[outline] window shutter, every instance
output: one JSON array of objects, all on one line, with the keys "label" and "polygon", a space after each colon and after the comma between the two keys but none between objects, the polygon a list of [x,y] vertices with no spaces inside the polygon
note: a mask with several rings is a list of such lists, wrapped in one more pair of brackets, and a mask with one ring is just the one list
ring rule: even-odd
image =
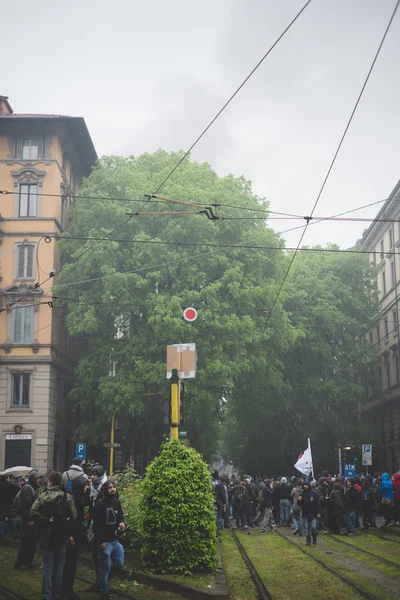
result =
[{"label": "window shutter", "polygon": [[17,277],[19,278],[23,278],[24,276],[24,266],[25,250],[25,246],[19,246],[18,249],[18,256],[17,273]]},{"label": "window shutter", "polygon": [[26,275],[24,275],[28,278],[32,278],[33,276],[33,262],[34,246],[30,245],[25,247],[26,249]]},{"label": "window shutter", "polygon": [[24,332],[23,336],[22,343],[26,344],[30,344],[32,342],[33,320],[33,307],[26,307],[21,309],[24,314]]},{"label": "window shutter", "polygon": [[13,312],[14,313],[13,326],[14,324],[13,331],[13,338],[12,336],[13,343],[19,343],[20,340],[22,336],[21,335],[21,323],[22,313],[24,309],[16,308],[15,308]]}]

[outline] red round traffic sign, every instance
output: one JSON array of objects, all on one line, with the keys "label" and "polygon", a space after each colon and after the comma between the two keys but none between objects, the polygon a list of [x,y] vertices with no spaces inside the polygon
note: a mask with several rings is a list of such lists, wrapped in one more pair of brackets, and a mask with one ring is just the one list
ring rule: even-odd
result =
[{"label": "red round traffic sign", "polygon": [[185,309],[183,313],[184,319],[189,322],[192,322],[196,320],[198,315],[198,310],[192,307],[189,307]]}]

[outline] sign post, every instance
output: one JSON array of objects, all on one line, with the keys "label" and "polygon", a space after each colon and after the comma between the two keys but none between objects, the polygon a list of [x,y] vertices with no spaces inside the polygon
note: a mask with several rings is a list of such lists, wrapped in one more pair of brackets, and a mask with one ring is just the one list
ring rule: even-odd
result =
[{"label": "sign post", "polygon": [[368,476],[368,466],[372,466],[372,445],[370,444],[363,444],[362,447],[362,463],[366,468],[366,473]]},{"label": "sign post", "polygon": [[171,439],[179,439],[179,426],[181,422],[180,406],[181,396],[181,389],[180,380],[195,378],[196,372],[196,345],[193,343],[187,343],[185,344],[175,344],[167,346],[167,377],[170,381],[170,396],[171,408],[170,412],[171,420]]},{"label": "sign post", "polygon": [[351,478],[356,476],[356,465],[353,463],[347,463],[345,464],[344,465],[344,476],[347,480],[347,478]]},{"label": "sign post", "polygon": [[84,443],[78,442],[80,443],[76,443],[76,457],[82,458],[83,462],[87,461],[86,460],[86,443]]}]

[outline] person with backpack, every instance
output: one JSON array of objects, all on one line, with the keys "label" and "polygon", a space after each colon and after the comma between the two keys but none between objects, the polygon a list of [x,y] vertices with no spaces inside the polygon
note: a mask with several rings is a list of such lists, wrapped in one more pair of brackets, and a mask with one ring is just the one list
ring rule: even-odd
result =
[{"label": "person with backpack", "polygon": [[245,479],[246,484],[247,500],[247,526],[251,528],[253,527],[253,518],[254,502],[256,499],[256,495],[255,488],[252,482],[250,476]]},{"label": "person with backpack", "polygon": [[292,516],[293,534],[296,535],[302,536],[301,517],[301,508],[298,504],[298,498],[302,493],[303,478],[302,480],[301,478],[297,480],[296,485],[291,491],[291,497],[293,505],[292,512]]},{"label": "person with backpack", "polygon": [[42,574],[42,600],[59,600],[67,543],[74,544],[72,522],[78,517],[72,496],[66,492],[62,484],[62,473],[53,470],[48,477],[48,486],[35,501],[30,511],[31,518],[38,523],[39,535],[39,542],[42,548],[43,569]]},{"label": "person with backpack", "polygon": [[220,480],[218,470],[213,470],[212,483],[214,495],[214,504],[216,519],[216,523],[217,529],[224,529],[221,522],[224,516],[224,510],[226,510],[226,500],[224,487],[222,481]]},{"label": "person with backpack", "polygon": [[18,487],[14,482],[14,476],[10,473],[9,475],[0,477],[0,541],[1,541],[6,531],[6,527],[10,526],[13,537],[16,538],[17,534],[16,515],[13,506],[14,500],[19,491]]},{"label": "person with backpack", "polygon": [[104,467],[101,465],[95,465],[90,472],[90,483],[89,488],[86,492],[85,497],[86,501],[85,504],[89,506],[89,526],[87,536],[89,544],[92,550],[92,558],[95,566],[96,578],[95,583],[89,587],[86,591],[91,592],[99,590],[99,557],[98,548],[95,542],[93,530],[94,525],[93,520],[94,510],[97,503],[102,500],[105,494],[105,487],[107,480]]},{"label": "person with backpack", "polygon": [[22,518],[22,535],[20,541],[19,551],[14,565],[14,569],[24,569],[33,567],[33,560],[36,549],[36,525],[30,516],[30,509],[38,497],[38,490],[40,483],[40,474],[33,469],[29,475],[28,480],[21,488],[15,497],[14,502],[14,509],[17,515]]},{"label": "person with backpack", "polygon": [[[118,497],[116,481],[108,480],[104,488],[104,497],[96,504],[93,517],[95,542],[99,552],[100,563],[99,576],[99,586],[101,594],[101,600],[110,600],[114,597],[109,593],[109,581],[114,573],[115,569],[122,568],[124,564],[124,549],[118,540],[117,529],[125,530],[124,518],[121,504]],[[111,561],[113,564],[111,568]]]},{"label": "person with backpack", "polygon": [[72,493],[72,483],[75,478],[80,477],[84,477],[88,482],[88,478],[84,471],[82,465],[83,459],[79,457],[75,457],[70,468],[62,474],[62,481],[66,491],[70,494]]},{"label": "person with backpack", "polygon": [[80,547],[83,535],[83,529],[82,525],[85,517],[85,495],[89,487],[88,477],[84,474],[76,477],[72,481],[72,495],[77,513],[77,517],[72,524],[72,536],[74,539],[74,544],[67,544],[66,549],[66,554],[61,587],[61,597],[66,600],[79,600],[78,594],[74,593],[73,589],[76,573]]},{"label": "person with backpack", "polygon": [[394,504],[394,487],[392,482],[388,473],[382,473],[381,482],[379,488],[381,507],[382,505],[385,521],[384,527],[389,526],[391,521],[392,515],[392,508]]},{"label": "person with backpack", "polygon": [[247,493],[245,485],[239,480],[233,487],[232,492],[232,496],[233,516],[236,522],[236,527],[246,527],[247,503]]}]

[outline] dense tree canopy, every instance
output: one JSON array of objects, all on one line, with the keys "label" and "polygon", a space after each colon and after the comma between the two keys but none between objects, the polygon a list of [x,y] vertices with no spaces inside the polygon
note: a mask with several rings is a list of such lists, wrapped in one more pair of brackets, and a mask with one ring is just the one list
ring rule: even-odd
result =
[{"label": "dense tree canopy", "polygon": [[[357,424],[357,404],[362,399],[362,376],[369,372],[368,352],[363,363],[348,369],[349,357],[357,355],[357,336],[374,316],[376,308],[371,270],[364,256],[305,252],[297,256],[283,291],[270,315],[270,311],[290,259],[281,237],[270,228],[262,213],[244,209],[267,210],[269,204],[253,195],[250,182],[241,177],[218,177],[209,165],[186,161],[165,184],[162,196],[205,205],[213,204],[219,220],[209,220],[205,214],[177,214],[182,211],[198,212],[198,208],[151,200],[140,215],[135,215],[106,241],[95,244],[85,238],[104,236],[138,209],[176,163],[180,154],[159,151],[152,155],[145,154],[137,158],[104,157],[82,187],[72,209],[69,239],[60,243],[68,264],[56,280],[57,294],[68,299],[68,331],[83,342],[70,396],[81,418],[77,434],[98,449],[106,438],[111,415],[116,411],[124,450],[142,455],[146,464],[155,454],[168,427],[163,424],[162,399],[168,396],[165,362],[167,344],[196,342],[198,354],[198,377],[186,383],[185,429],[192,444],[209,460],[214,453],[221,452],[252,472],[291,467],[293,455],[303,447],[307,435],[313,436],[328,459],[329,449],[338,436],[352,435]],[[182,319],[183,308],[190,305],[199,308],[199,319],[190,325]],[[240,247],[212,247],[213,243]]]}]

